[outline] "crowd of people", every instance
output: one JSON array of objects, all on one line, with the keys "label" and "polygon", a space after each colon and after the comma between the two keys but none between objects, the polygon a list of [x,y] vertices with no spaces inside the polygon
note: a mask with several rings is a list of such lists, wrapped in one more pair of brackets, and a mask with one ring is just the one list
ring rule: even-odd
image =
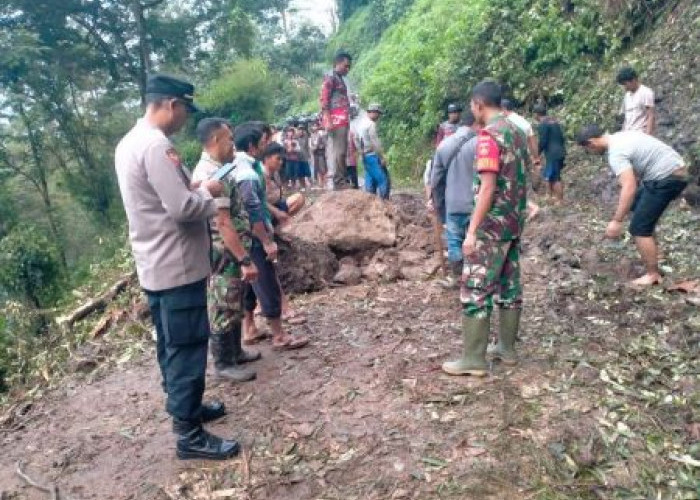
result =
[{"label": "crowd of people", "polygon": [[[290,308],[278,275],[278,227],[288,224],[305,204],[304,191],[317,185],[330,190],[358,188],[357,159],[362,158],[365,190],[387,199],[391,189],[386,157],[376,127],[384,110],[376,103],[366,107],[367,119],[357,123],[358,107],[350,100],[345,79],[353,59],[342,51],[335,57],[333,70],[324,76],[320,98],[321,116],[289,120],[285,127],[274,127],[260,121],[233,125],[225,118],[207,117],[197,123],[196,134],[203,152],[192,174],[184,165],[168,137],[182,128],[190,112],[197,111],[192,84],[160,73],[147,78],[146,113],[119,143],[115,156],[117,176],[129,224],[129,236],[140,283],[146,294],[156,332],[157,357],[176,440],[178,458],[226,459],[239,453],[239,443],[209,434],[202,425],[225,415],[226,409],[222,402],[203,403],[207,357],[210,348],[216,376],[239,384],[257,377],[249,366],[262,355],[246,347],[269,339],[274,350],[303,349],[311,339],[288,332],[285,319],[306,320]],[[491,312],[498,305],[500,316],[498,338],[489,355],[507,364],[517,364],[515,344],[522,310],[522,292],[519,263],[521,235],[527,219],[535,216],[540,207],[527,201],[528,181],[542,175],[556,204],[564,201],[561,175],[566,155],[563,127],[541,104],[534,108],[538,133],[502,94],[500,85],[486,80],[473,88],[468,112],[457,103],[448,105],[448,120],[439,126],[435,154],[425,173],[426,194],[437,224],[445,228],[450,273],[445,285],[459,289],[463,316],[463,353],[458,359],[442,364],[447,374],[486,376]],[[650,285],[660,281],[654,232],[657,221],[670,202],[679,196],[687,182],[687,172],[679,154],[649,134],[653,131],[653,93],[639,84],[635,73],[621,72],[620,83],[626,87],[624,131],[609,135],[596,125],[585,126],[576,136],[577,142],[592,152],[608,154],[610,166],[620,180],[622,191],[618,207],[605,235],[618,238],[626,215],[634,210],[630,228],[648,271],[635,285]],[[271,334],[259,331],[255,323],[256,310],[266,320]]]}]

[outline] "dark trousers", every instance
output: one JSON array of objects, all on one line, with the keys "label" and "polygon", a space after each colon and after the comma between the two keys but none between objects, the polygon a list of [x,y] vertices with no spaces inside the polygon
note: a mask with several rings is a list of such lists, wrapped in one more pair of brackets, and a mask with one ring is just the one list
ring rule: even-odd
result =
[{"label": "dark trousers", "polygon": [[250,256],[258,271],[258,279],[251,283],[245,283],[243,300],[244,310],[250,312],[255,310],[256,304],[256,300],[260,302],[263,317],[270,319],[277,319],[281,317],[282,309],[282,293],[275,264],[268,259],[266,254],[262,245],[258,240],[254,240],[250,250]]},{"label": "dark trousers", "polygon": [[163,379],[163,384],[167,397],[166,409],[170,415],[177,419],[194,423],[201,422],[201,412],[202,398],[205,386],[208,340],[210,331],[207,313],[206,279],[194,283],[156,292],[146,290],[150,310],[157,333],[157,357]]},{"label": "dark trousers", "polygon": [[347,165],[346,168],[348,179],[350,183],[354,189],[359,189],[359,182],[357,169],[357,165]]}]

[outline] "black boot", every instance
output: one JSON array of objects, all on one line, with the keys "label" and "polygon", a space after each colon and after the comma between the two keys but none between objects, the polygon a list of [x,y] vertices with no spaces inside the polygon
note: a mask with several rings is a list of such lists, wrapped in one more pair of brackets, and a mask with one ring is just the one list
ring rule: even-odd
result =
[{"label": "black boot", "polygon": [[232,342],[233,356],[238,364],[242,364],[256,361],[262,358],[262,354],[258,351],[247,351],[243,348],[242,341],[242,325],[239,323],[233,327],[233,333],[232,331],[233,338]]},{"label": "black boot", "polygon": [[210,338],[210,343],[212,355],[215,363],[215,376],[236,382],[244,382],[256,379],[256,371],[246,369],[240,366],[235,356],[238,351],[235,349],[240,349],[240,326],[237,340],[233,330],[213,333]]},{"label": "black boot", "polygon": [[224,403],[217,401],[213,401],[209,403],[203,403],[201,411],[201,419],[202,423],[207,423],[218,419],[226,415],[226,409]]},{"label": "black boot", "polygon": [[173,424],[175,432],[178,436],[176,446],[176,454],[179,459],[194,459],[225,460],[238,455],[240,448],[239,443],[234,440],[227,440],[211,434],[204,430],[201,425],[175,419]]}]

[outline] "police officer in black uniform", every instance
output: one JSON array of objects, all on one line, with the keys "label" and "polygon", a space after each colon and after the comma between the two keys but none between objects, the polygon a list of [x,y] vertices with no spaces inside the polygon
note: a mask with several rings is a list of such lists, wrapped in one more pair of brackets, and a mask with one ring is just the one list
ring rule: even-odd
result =
[{"label": "police officer in black uniform", "polygon": [[210,272],[210,243],[207,222],[217,211],[214,198],[221,195],[224,185],[212,179],[192,184],[190,175],[168,137],[181,129],[190,113],[197,110],[193,102],[194,87],[190,83],[165,75],[153,75],[148,78],[146,89],[146,113],[116,147],[115,162],[119,185],[129,225],[129,235],[140,284],[146,293],[157,334],[157,356],[167,396],[167,410],[173,418],[173,428],[177,436],[176,451],[179,458],[227,459],[238,454],[239,445],[236,441],[222,439],[205,431],[201,424],[223,416],[226,411],[222,403],[203,404],[209,332],[209,322],[207,313],[206,279]]}]

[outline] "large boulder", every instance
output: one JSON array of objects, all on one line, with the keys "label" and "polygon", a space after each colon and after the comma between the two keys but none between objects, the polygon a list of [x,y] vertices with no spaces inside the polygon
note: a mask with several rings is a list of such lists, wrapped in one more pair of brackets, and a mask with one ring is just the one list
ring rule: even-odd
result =
[{"label": "large boulder", "polygon": [[278,241],[279,253],[279,259],[278,270],[280,281],[285,292],[292,294],[311,292],[321,290],[331,283],[339,266],[338,261],[334,253],[325,244],[310,242],[296,237],[285,237],[285,241]]},{"label": "large boulder", "polygon": [[397,227],[398,218],[396,210],[393,205],[382,201],[377,197],[359,190],[343,190],[324,194],[312,205],[296,216],[293,223],[283,230],[285,235],[292,236],[308,242],[327,245],[334,251],[342,253],[350,253],[393,246],[397,243]]}]

